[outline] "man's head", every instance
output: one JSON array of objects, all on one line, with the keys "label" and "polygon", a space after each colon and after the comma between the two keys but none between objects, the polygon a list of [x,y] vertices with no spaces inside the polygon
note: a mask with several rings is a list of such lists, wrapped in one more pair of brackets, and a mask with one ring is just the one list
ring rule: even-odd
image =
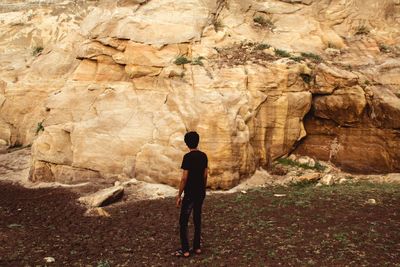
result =
[{"label": "man's head", "polygon": [[185,134],[184,140],[186,144],[190,149],[194,149],[197,148],[199,141],[200,138],[198,133],[194,131],[192,131]]}]

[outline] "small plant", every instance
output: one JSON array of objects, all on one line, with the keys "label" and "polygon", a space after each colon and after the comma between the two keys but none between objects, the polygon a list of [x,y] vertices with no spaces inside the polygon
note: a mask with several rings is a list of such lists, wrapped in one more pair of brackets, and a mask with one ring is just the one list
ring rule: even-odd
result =
[{"label": "small plant", "polygon": [[275,49],[275,54],[280,57],[286,58],[290,58],[291,56],[291,54],[285,50],[277,49]]},{"label": "small plant", "polygon": [[379,47],[380,52],[385,53],[389,53],[393,50],[390,48],[391,47],[384,44],[380,44]]},{"label": "small plant", "polygon": [[193,65],[198,65],[202,66],[204,65],[202,61],[201,60],[205,59],[204,57],[200,56],[196,58],[190,63]]},{"label": "small plant", "polygon": [[259,44],[258,44],[253,48],[256,50],[262,50],[267,49],[271,47],[269,44],[261,43]]},{"label": "small plant", "polygon": [[276,160],[278,161],[277,162],[282,165],[287,166],[295,166],[296,164],[296,162],[288,158],[280,158]]},{"label": "small plant", "polygon": [[319,55],[312,53],[306,52],[302,52],[301,55],[302,57],[307,58],[313,61],[318,63],[323,61],[321,57]]},{"label": "small plant", "polygon": [[182,65],[187,64],[192,62],[184,56],[179,56],[179,57],[175,59],[174,63],[177,65]]},{"label": "small plant", "polygon": [[39,134],[40,131],[44,131],[43,120],[41,123],[40,121],[37,125],[36,130],[36,135]]},{"label": "small plant", "polygon": [[370,31],[368,27],[364,25],[359,26],[356,30],[355,35],[367,35],[371,32]]},{"label": "small plant", "polygon": [[111,267],[110,263],[106,260],[100,260],[99,262],[98,260],[97,267]]},{"label": "small plant", "polygon": [[266,19],[260,16],[258,16],[254,18],[253,21],[258,24],[264,27],[269,27],[267,28],[273,29],[275,28],[274,24],[270,19]]},{"label": "small plant", "polygon": [[44,48],[40,46],[35,46],[32,51],[32,55],[35,56],[39,55],[43,50]]},{"label": "small plant", "polygon": [[369,80],[365,80],[364,84],[367,86],[371,85],[371,82]]},{"label": "small plant", "polygon": [[300,56],[291,56],[290,59],[297,62],[300,62],[304,60],[304,57]]},{"label": "small plant", "polygon": [[353,69],[352,65],[349,64],[345,66],[345,69],[349,71],[352,71]]},{"label": "small plant", "polygon": [[336,233],[338,234],[333,234],[333,237],[338,241],[339,241],[343,243],[347,243],[349,242],[348,237],[349,236],[345,233]]},{"label": "small plant", "polygon": [[325,171],[326,168],[327,167],[321,164],[319,163],[321,162],[316,161],[315,166],[314,164],[314,169],[315,169],[322,172]]}]

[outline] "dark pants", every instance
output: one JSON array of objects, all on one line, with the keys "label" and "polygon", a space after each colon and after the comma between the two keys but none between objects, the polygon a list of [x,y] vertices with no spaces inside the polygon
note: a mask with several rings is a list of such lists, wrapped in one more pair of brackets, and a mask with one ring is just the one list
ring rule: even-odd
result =
[{"label": "dark pants", "polygon": [[182,203],[179,224],[180,222],[180,234],[181,244],[183,252],[189,252],[188,231],[188,221],[193,208],[193,215],[194,227],[195,229],[194,234],[193,249],[200,249],[201,229],[201,211],[204,198],[205,197],[195,198],[184,196]]}]

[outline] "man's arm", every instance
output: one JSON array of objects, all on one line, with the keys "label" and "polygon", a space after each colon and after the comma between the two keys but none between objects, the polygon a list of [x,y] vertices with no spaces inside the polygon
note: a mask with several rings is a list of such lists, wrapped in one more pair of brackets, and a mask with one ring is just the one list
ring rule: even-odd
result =
[{"label": "man's arm", "polygon": [[179,190],[178,194],[176,198],[176,206],[179,207],[181,203],[181,196],[184,190],[187,180],[188,174],[188,170],[183,170],[183,171],[180,183]]},{"label": "man's arm", "polygon": [[203,178],[204,176],[204,180],[205,190],[207,188],[207,184],[208,172],[208,168],[205,168],[204,171]]}]

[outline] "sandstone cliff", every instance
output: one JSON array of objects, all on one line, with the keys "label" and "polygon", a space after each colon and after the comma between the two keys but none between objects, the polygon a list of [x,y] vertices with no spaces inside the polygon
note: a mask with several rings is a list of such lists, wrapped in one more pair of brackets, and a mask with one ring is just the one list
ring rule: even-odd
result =
[{"label": "sandstone cliff", "polygon": [[73,182],[95,179],[120,179],[131,177],[146,181],[176,185],[179,180],[179,165],[186,148],[181,140],[187,130],[197,130],[201,136],[201,149],[208,153],[211,165],[210,183],[213,188],[229,188],[250,175],[259,167],[268,167],[274,159],[293,151],[325,160],[358,172],[400,172],[400,2],[396,0],[371,1],[349,0],[344,1],[282,0],[257,1],[243,0],[149,0],[104,1],[29,1],[10,1],[0,4],[0,146],[4,149],[18,145],[32,145],[33,157],[30,178],[36,180]]}]

